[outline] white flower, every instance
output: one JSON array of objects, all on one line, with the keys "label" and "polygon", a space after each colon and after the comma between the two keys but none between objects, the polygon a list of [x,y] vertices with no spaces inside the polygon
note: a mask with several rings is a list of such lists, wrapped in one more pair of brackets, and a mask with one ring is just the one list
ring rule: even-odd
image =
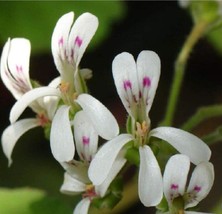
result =
[{"label": "white flower", "polygon": [[[70,12],[62,16],[58,21],[55,27],[52,37],[51,46],[52,52],[54,59],[55,64],[62,78],[62,81],[70,83],[70,88],[74,87],[74,90],[79,93],[84,91],[83,87],[81,83],[81,77],[78,72],[78,67],[81,59],[88,45],[95,33],[97,29],[98,25],[98,21],[97,17],[89,13],[84,13],[78,17],[78,18],[73,25],[74,16],[74,12]],[[87,70],[83,69],[80,73],[83,73]]]},{"label": "white flower", "polygon": [[[125,160],[122,160],[122,163],[114,164],[110,172],[101,185],[93,186],[88,176],[88,168],[90,163],[94,156],[97,151],[98,145],[98,134],[91,122],[84,111],[80,111],[76,113],[73,123],[74,129],[74,139],[70,129],[70,125],[60,126],[64,130],[60,130],[63,136],[66,136],[66,140],[72,141],[72,147],[63,147],[64,151],[63,152],[65,157],[69,157],[73,159],[75,154],[75,150],[74,141],[76,146],[77,151],[80,161],[70,160],[72,161],[60,163],[66,171],[64,178],[64,182],[61,188],[61,192],[74,195],[82,193],[83,198],[76,207],[74,211],[75,214],[80,213],[82,214],[87,213],[91,202],[93,198],[100,197],[104,196],[110,184],[124,164],[125,164]],[[69,131],[65,130],[69,128]]]},{"label": "white flower", "polygon": [[107,176],[113,164],[117,161],[124,159],[124,155],[126,151],[126,147],[124,147],[128,142],[133,140],[136,147],[139,147],[140,161],[138,184],[139,186],[139,196],[142,203],[146,206],[155,206],[160,202],[163,192],[162,177],[159,165],[153,152],[147,143],[151,137],[156,137],[169,143],[181,153],[186,154],[194,164],[198,164],[202,161],[208,161],[211,155],[211,152],[207,145],[201,140],[193,135],[179,129],[168,127],[160,127],[149,131],[150,124],[150,120],[148,115],[155,95],[160,73],[160,60],[156,53],[149,51],[142,51],[139,55],[136,64],[133,58],[129,53],[123,53],[116,56],[113,62],[113,75],[118,93],[127,111],[132,119],[132,134],[123,134],[106,143],[97,153],[91,163],[89,170],[89,177],[92,181],[94,185],[98,185],[102,183]]},{"label": "white flower", "polygon": [[[15,123],[26,107],[32,104],[34,100],[39,100],[39,98],[52,97],[56,96],[61,99],[61,97],[65,105],[60,106],[52,122],[52,128],[50,138],[52,152],[55,158],[60,162],[69,161],[72,155],[66,156],[66,148],[72,148],[72,142],[69,137],[68,141],[67,137],[64,133],[68,133],[70,129],[69,118],[70,109],[76,111],[83,109],[88,117],[98,130],[99,135],[105,139],[111,139],[117,135],[119,131],[119,128],[116,120],[106,107],[93,97],[87,94],[82,94],[78,95],[82,90],[82,82],[79,78],[85,77],[86,79],[90,75],[89,70],[84,69],[81,75],[78,75],[78,66],[84,52],[89,42],[97,29],[98,21],[94,15],[87,13],[82,14],[76,21],[71,29],[74,14],[71,12],[61,17],[57,23],[52,36],[52,50],[56,66],[61,75],[61,83],[59,88],[45,87],[41,87],[33,89],[28,92],[17,101],[10,112],[10,119],[11,123]],[[65,132],[61,134],[60,130],[66,127]],[[72,149],[70,149],[70,153],[72,153]]]},{"label": "white flower", "polygon": [[[33,89],[29,75],[29,62],[31,47],[29,40],[22,38],[15,38],[11,40],[9,39],[4,46],[1,58],[1,77],[5,85],[15,98],[15,99],[19,100],[24,95]],[[54,97],[45,97],[29,104],[29,106],[36,114],[38,118],[23,119],[9,126],[3,131],[2,138],[2,143],[3,151],[8,159],[9,161],[9,166],[12,162],[11,155],[14,147],[18,139],[28,130],[38,126],[43,126],[47,123],[52,119],[56,110],[58,99]],[[56,87],[60,80],[56,77],[49,85],[49,87]]]},{"label": "white flower", "polygon": [[[214,180],[214,170],[213,165],[209,162],[202,162],[197,165],[194,170],[190,179],[189,186],[187,183],[187,179],[189,171],[190,165],[190,161],[188,156],[180,154],[178,154],[171,157],[167,163],[165,169],[163,177],[164,190],[164,194],[168,203],[170,210],[177,209],[177,213],[180,210],[185,210],[192,207],[196,206],[199,202],[207,196],[212,187]],[[199,212],[186,211],[183,213],[197,213]],[[176,204],[177,208],[174,208]],[[181,205],[185,205],[182,208]]]}]

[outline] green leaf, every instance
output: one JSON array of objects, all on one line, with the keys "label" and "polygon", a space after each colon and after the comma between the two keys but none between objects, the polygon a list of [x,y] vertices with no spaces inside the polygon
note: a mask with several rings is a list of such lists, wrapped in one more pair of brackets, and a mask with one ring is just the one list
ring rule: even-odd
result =
[{"label": "green leaf", "polygon": [[91,12],[99,18],[99,27],[90,45],[92,47],[99,44],[108,34],[111,31],[112,23],[117,20],[123,17],[124,13],[124,2],[120,1],[44,1],[23,1],[25,2],[17,1],[12,2],[4,1],[0,3],[0,43],[5,43],[8,37],[24,37],[30,40],[32,45],[32,51],[36,53],[41,52],[45,52],[50,50],[51,40],[51,36],[55,25],[58,19],[64,14],[71,11],[75,11],[75,17],[77,17],[81,14],[85,12]]},{"label": "green leaf", "polygon": [[218,53],[222,55],[222,25],[220,22],[220,25],[216,28],[211,31],[207,34],[207,39],[215,49]]},{"label": "green leaf", "polygon": [[53,213],[60,214],[71,214],[72,212],[72,208],[71,208],[59,200],[59,199],[51,197],[48,197],[44,191],[36,189],[26,188],[19,188],[13,189],[1,188],[0,191],[0,213],[3,214],[40,214],[38,213],[45,214],[49,214]]}]

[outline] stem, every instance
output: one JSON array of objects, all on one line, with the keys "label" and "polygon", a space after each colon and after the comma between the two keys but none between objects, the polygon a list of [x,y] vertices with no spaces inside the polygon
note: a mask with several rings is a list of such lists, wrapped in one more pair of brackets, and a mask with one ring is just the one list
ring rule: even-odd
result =
[{"label": "stem", "polygon": [[213,105],[211,106],[201,107],[192,117],[181,126],[182,129],[186,131],[190,131],[202,122],[211,118],[216,117],[221,117],[222,115],[222,105]]},{"label": "stem", "polygon": [[191,32],[188,36],[184,44],[180,53],[179,54],[175,64],[175,68],[172,86],[171,87],[169,100],[167,106],[165,117],[165,118],[162,123],[162,125],[168,126],[172,125],[174,115],[178,100],[178,97],[181,89],[182,83],[184,77],[185,69],[187,64],[188,58],[194,46],[204,33],[208,23],[203,21],[194,25],[194,26]]}]

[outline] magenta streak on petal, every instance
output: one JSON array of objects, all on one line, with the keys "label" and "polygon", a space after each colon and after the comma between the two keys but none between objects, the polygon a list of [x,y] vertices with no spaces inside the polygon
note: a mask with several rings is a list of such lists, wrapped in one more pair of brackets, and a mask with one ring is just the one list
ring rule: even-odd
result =
[{"label": "magenta streak on petal", "polygon": [[82,44],[83,41],[78,35],[75,40],[74,44],[77,44],[79,48]]},{"label": "magenta streak on petal", "polygon": [[127,88],[132,89],[132,85],[130,81],[129,80],[125,80],[123,83],[124,89],[126,90],[129,89]]},{"label": "magenta streak on petal", "polygon": [[16,70],[18,73],[22,73],[23,71],[23,70],[22,66],[20,66],[16,65]]},{"label": "magenta streak on petal", "polygon": [[199,192],[201,189],[201,187],[199,186],[195,186],[194,189],[195,192]]},{"label": "magenta streak on petal", "polygon": [[89,145],[90,141],[90,139],[88,137],[84,136],[82,138],[83,145]]},{"label": "magenta streak on petal", "polygon": [[169,187],[173,190],[177,190],[178,189],[178,185],[176,184],[171,184],[171,187]]},{"label": "magenta streak on petal", "polygon": [[150,87],[151,83],[151,81],[149,77],[145,76],[143,79],[143,87]]},{"label": "magenta streak on petal", "polygon": [[58,42],[59,47],[61,45],[62,47],[64,42],[63,37],[61,37]]}]

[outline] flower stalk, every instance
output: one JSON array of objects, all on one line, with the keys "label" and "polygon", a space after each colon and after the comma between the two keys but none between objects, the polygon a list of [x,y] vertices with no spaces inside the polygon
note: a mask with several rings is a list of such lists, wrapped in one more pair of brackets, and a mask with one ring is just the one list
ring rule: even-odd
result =
[{"label": "flower stalk", "polygon": [[203,35],[205,31],[208,26],[208,22],[206,21],[202,21],[197,23],[196,23],[187,38],[176,60],[174,73],[172,85],[170,90],[170,94],[167,106],[165,117],[163,121],[162,120],[162,125],[168,126],[172,125],[174,116],[178,101],[178,99],[182,85],[183,80],[187,63],[189,57],[191,52],[195,45]]}]

